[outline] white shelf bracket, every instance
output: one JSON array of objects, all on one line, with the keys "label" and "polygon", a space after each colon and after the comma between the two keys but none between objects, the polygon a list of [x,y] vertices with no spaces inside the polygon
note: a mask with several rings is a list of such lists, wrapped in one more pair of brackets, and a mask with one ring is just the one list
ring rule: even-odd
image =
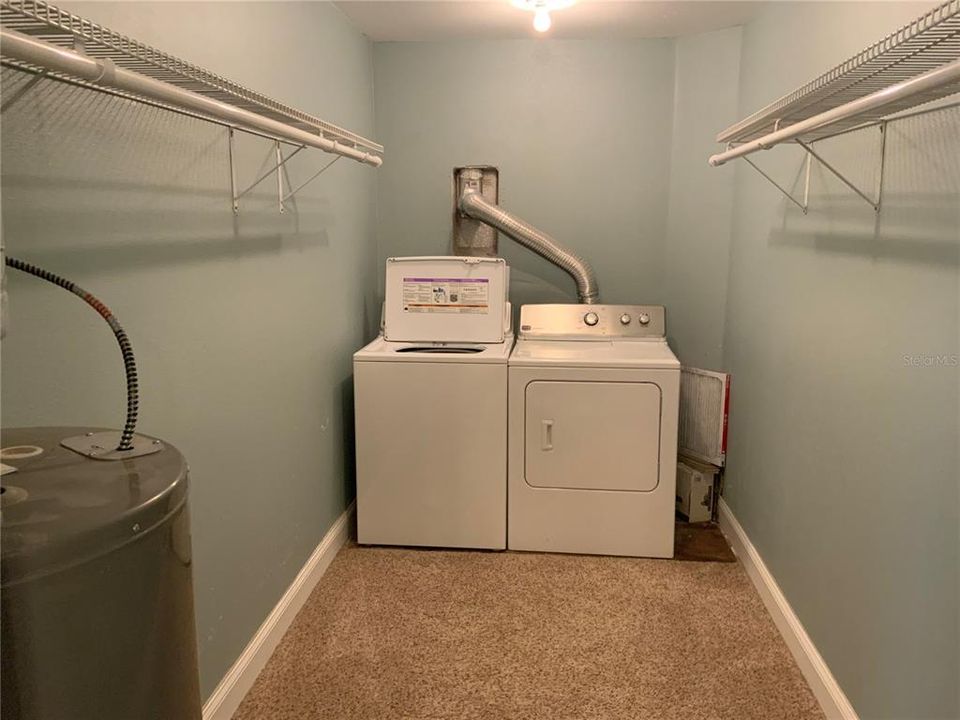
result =
[{"label": "white shelf bracket", "polygon": [[882,205],[885,162],[887,131],[887,121],[881,121],[878,127],[881,134],[880,153],[880,163],[878,177],[877,197],[876,208],[878,213]]},{"label": "white shelf bracket", "polygon": [[339,160],[343,156],[337,155],[325,165],[317,172],[308,179],[289,192],[286,196],[282,196],[281,200],[281,204],[286,201],[294,197],[296,193],[301,190],[325,172],[330,167]]},{"label": "white shelf bracket", "polygon": [[807,162],[807,171],[805,184],[804,199],[802,203],[798,200],[787,190],[778,183],[767,173],[758,166],[748,157],[744,156],[743,159],[762,176],[775,187],[789,200],[802,210],[805,215],[808,211],[809,173],[809,155]]},{"label": "white shelf bracket", "polygon": [[[801,140],[797,139],[796,143],[802,147],[823,166],[828,170],[842,182],[870,205],[876,213],[880,211],[880,199],[874,200],[850,181],[846,177],[830,164],[808,144]],[[882,178],[883,156],[883,150],[881,153],[881,176]],[[885,149],[885,141],[881,144]]]},{"label": "white shelf bracket", "polygon": [[[282,168],[284,163],[299,150],[295,150],[287,159],[283,159],[280,142],[275,140],[276,168],[277,180],[278,204],[280,215],[285,213],[283,197],[283,175]],[[299,149],[302,149],[302,145]]]},{"label": "white shelf bracket", "polygon": [[235,154],[234,149],[234,128],[228,127],[228,149],[230,172],[232,207],[234,215],[239,214],[239,205],[237,193],[236,171],[234,158]]},{"label": "white shelf bracket", "polygon": [[[307,147],[302,145],[297,147],[284,159],[279,141],[275,139],[275,164],[269,169],[262,174],[252,183],[242,191],[238,193],[234,191],[233,197],[234,207],[234,212],[239,212],[239,200],[250,192],[266,179],[274,173],[277,173],[278,181],[278,194],[279,208],[281,213],[285,212],[283,203],[284,199],[282,175],[281,170],[284,165],[299,152]],[[231,143],[231,171],[233,174],[233,152]],[[232,185],[235,190],[236,185],[235,178]],[[233,134],[231,129],[231,139]]]}]

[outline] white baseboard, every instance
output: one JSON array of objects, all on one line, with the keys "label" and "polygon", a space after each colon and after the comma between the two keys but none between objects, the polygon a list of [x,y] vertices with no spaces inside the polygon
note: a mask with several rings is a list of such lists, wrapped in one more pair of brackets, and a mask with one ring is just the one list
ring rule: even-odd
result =
[{"label": "white baseboard", "polygon": [[282,638],[286,631],[335,556],[348,539],[356,504],[352,502],[328,531],[277,604],[264,621],[240,656],[221,681],[203,708],[203,720],[230,720]]},{"label": "white baseboard", "polygon": [[719,498],[719,526],[741,561],[822,709],[829,720],[858,720],[858,716],[802,625],[757,551],[725,501]]}]

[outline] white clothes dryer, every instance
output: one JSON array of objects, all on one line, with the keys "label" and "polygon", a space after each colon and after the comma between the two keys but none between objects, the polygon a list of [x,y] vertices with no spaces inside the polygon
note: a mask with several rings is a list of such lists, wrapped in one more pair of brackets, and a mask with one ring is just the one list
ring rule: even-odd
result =
[{"label": "white clothes dryer", "polygon": [[659,306],[595,305],[526,305],[521,308],[519,337],[509,360],[508,548],[518,550],[657,557],[673,557],[680,364],[665,340],[665,310]]}]

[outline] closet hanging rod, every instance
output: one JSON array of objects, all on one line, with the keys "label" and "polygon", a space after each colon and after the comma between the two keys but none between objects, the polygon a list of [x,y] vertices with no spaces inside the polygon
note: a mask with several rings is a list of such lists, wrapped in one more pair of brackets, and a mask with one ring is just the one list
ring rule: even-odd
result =
[{"label": "closet hanging rod", "polygon": [[[144,105],[216,125],[272,141],[278,141],[292,148],[303,148],[304,146],[300,143],[245,127],[184,108],[171,106],[170,104],[136,96],[120,90],[90,83],[81,79],[68,77],[62,74],[51,74],[45,69],[30,66],[18,61],[0,57],[0,66],[32,74],[34,81],[46,79],[74,87],[89,89],[115,97],[134,101]],[[17,91],[10,101],[11,105],[19,99],[21,91]],[[0,110],[6,110],[8,101],[6,99],[0,106]]]},{"label": "closet hanging rod", "polygon": [[776,145],[795,140],[810,132],[825,128],[835,123],[876,111],[930,91],[949,86],[960,81],[960,58],[940,67],[808,118],[710,157],[709,162],[711,166],[719,166],[730,160],[770,148]]},{"label": "closet hanging rod", "polygon": [[95,85],[117,90],[195,112],[245,128],[261,131],[277,138],[319,149],[377,167],[383,163],[379,156],[270,118],[202,95],[118,66],[110,59],[98,60],[6,28],[0,28],[0,50],[3,56],[56,73],[74,77]]}]

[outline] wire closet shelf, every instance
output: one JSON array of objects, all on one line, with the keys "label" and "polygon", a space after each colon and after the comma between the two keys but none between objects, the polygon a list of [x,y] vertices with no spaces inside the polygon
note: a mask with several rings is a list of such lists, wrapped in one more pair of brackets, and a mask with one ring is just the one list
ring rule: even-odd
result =
[{"label": "wire closet shelf", "polygon": [[726,144],[727,149],[710,157],[710,165],[719,166],[732,159],[749,155],[789,141],[808,149],[812,143],[856,129],[878,125],[883,129],[886,122],[903,116],[922,105],[946,98],[960,92],[960,0],[948,0],[850,59],[718,134],[717,142]]},{"label": "wire closet shelf", "polygon": [[6,66],[173,110],[223,125],[233,130],[240,130],[304,148],[313,147],[376,167],[382,163],[382,145],[233,82],[216,74],[40,0],[0,0],[0,62]]}]

